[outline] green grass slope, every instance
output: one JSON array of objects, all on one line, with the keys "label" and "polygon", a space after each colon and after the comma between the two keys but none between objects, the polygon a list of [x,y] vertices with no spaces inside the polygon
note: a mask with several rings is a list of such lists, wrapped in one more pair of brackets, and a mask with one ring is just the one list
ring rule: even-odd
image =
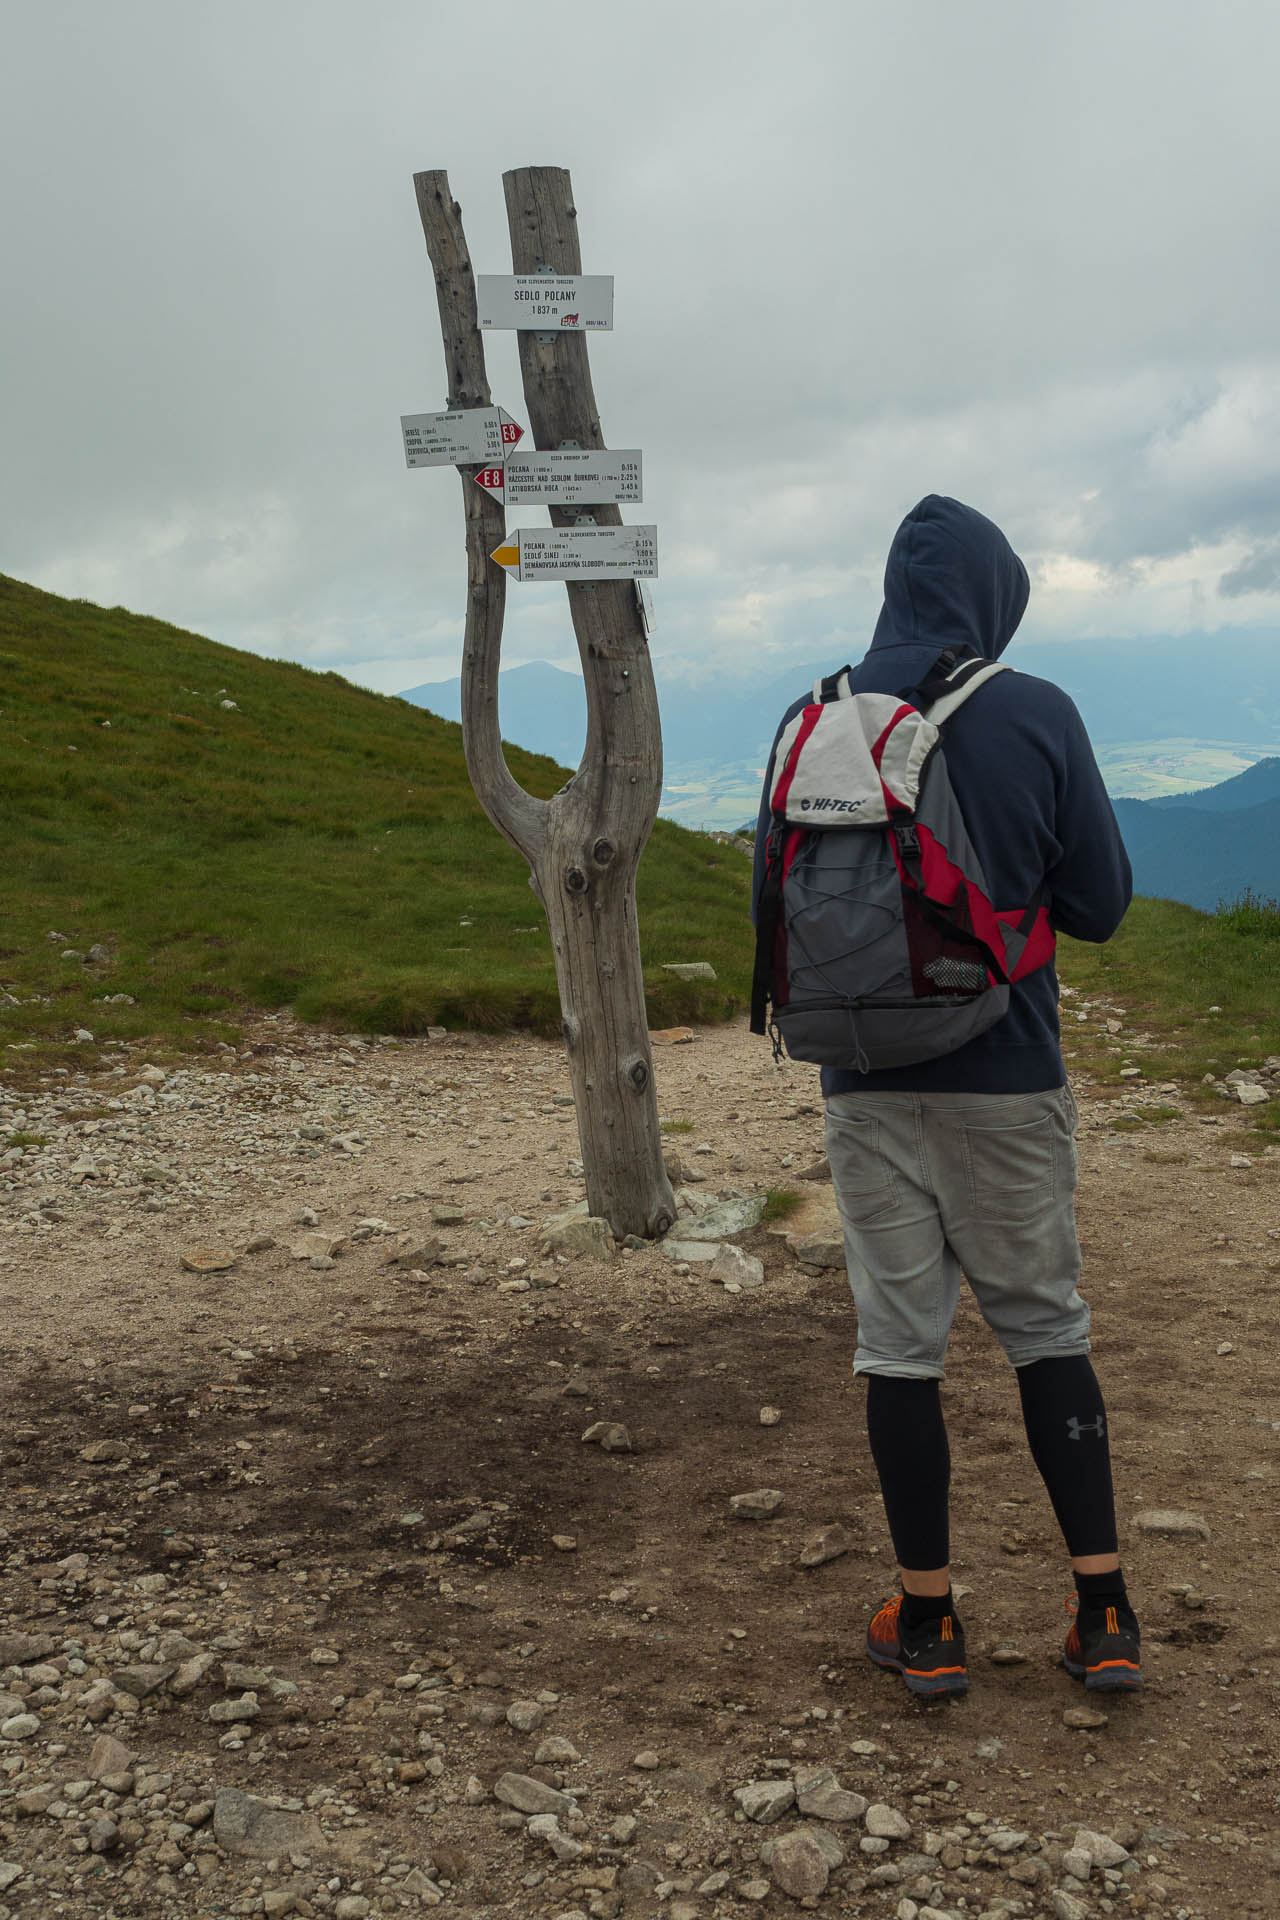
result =
[{"label": "green grass slope", "polygon": [[[1102,947],[1061,939],[1058,960],[1061,979],[1082,993],[1112,1001],[1128,1010],[1133,1025],[1149,1037],[1150,1044],[1139,1049],[1089,1020],[1072,1029],[1071,1002],[1067,1002],[1062,1037],[1076,1065],[1102,1081],[1128,1085],[1123,1069],[1137,1066],[1144,1083],[1177,1082],[1209,1108],[1220,1107],[1219,1096],[1202,1083],[1206,1075],[1219,1079],[1236,1067],[1255,1068],[1280,1054],[1280,904],[1248,895],[1213,915],[1174,901],[1136,897],[1118,933]],[[1269,1133],[1280,1129],[1280,1116],[1269,1106],[1238,1114],[1247,1127]]]},{"label": "green grass slope", "polygon": [[[301,1018],[358,1030],[410,1034],[432,1024],[559,1029],[558,998],[544,916],[528,885],[527,868],[482,816],[465,773],[460,728],[394,697],[376,695],[329,675],[227,648],[156,620],[54,596],[0,575],[0,1045],[39,1041],[43,1059],[83,1026],[102,1038],[153,1038],[185,1049],[232,1036],[246,1009],[292,1006]],[[638,890],[642,952],[652,1023],[725,1017],[745,1001],[750,965],[747,862],[706,838],[659,821],[641,863]],[[532,793],[549,796],[568,776],[551,761],[509,749],[511,771]],[[709,960],[718,981],[682,983],[660,969],[671,960]],[[65,960],[49,932],[66,934],[75,953],[106,948],[102,961]],[[137,1005],[103,1000],[128,993]]]}]

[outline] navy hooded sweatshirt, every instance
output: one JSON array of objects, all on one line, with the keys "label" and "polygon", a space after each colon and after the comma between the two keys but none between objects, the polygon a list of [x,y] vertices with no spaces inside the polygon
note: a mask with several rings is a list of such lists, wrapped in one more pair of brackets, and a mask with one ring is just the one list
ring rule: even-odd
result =
[{"label": "navy hooded sweatshirt", "polygon": [[[984,684],[947,724],[944,737],[948,772],[997,911],[1025,909],[1043,883],[1052,927],[1077,939],[1102,943],[1117,929],[1132,895],[1130,865],[1082,720],[1070,698],[1050,681],[1006,671]],[[883,605],[867,655],[850,675],[853,691],[906,692],[918,685],[944,648],[968,644],[992,660],[1002,654],[1017,628],[1029,598],[1028,573],[1000,530],[980,513],[952,499],[930,494],[917,505],[899,527],[887,560]],[[1059,1042],[1057,978],[1049,964],[1012,985],[1009,1010],[997,1023],[952,1053],[913,1065],[864,1073],[827,1067],[822,1070],[823,1094],[885,1089],[1017,1094],[1060,1087],[1066,1078]],[[777,737],[766,774],[757,838],[754,899],[760,895]],[[808,693],[789,708],[777,731],[812,698]]]}]

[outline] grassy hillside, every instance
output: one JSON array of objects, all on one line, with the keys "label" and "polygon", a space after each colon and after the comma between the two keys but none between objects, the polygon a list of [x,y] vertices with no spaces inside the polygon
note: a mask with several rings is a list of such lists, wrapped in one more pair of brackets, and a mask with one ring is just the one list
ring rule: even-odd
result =
[{"label": "grassy hillside", "polygon": [[[1236,1067],[1251,1068],[1280,1053],[1280,905],[1246,896],[1231,908],[1212,915],[1167,899],[1135,898],[1118,934],[1102,948],[1064,939],[1058,944],[1061,979],[1083,992],[1129,1009],[1132,1026],[1151,1036],[1152,1046],[1136,1049],[1086,1021],[1072,1034],[1069,1002],[1064,1021],[1064,1046],[1075,1049],[1075,1066],[1120,1086],[1124,1067],[1138,1066],[1144,1082],[1175,1081],[1220,1112],[1219,1098],[1202,1084],[1205,1074],[1220,1077]],[[1250,1109],[1242,1122],[1254,1130],[1276,1131],[1280,1116],[1265,1107]]]},{"label": "grassy hillside", "polygon": [[[480,814],[464,768],[460,728],[398,699],[360,690],[339,677],[229,649],[156,620],[55,597],[0,575],[0,1045],[37,1036],[62,1051],[80,1025],[102,1038],[152,1037],[185,1047],[232,1037],[244,1009],[291,1005],[302,1018],[364,1031],[419,1032],[429,1024],[558,1028],[558,1002],[546,925],[521,861]],[[742,1003],[749,984],[748,871],[741,855],[661,821],[642,860],[638,886],[643,961],[653,1023],[723,1017]],[[553,762],[510,749],[512,772],[533,793],[550,796],[567,776]],[[684,983],[660,971],[664,961],[710,960],[716,983]],[[65,959],[50,932],[66,935],[75,954],[106,948],[102,960]]]}]

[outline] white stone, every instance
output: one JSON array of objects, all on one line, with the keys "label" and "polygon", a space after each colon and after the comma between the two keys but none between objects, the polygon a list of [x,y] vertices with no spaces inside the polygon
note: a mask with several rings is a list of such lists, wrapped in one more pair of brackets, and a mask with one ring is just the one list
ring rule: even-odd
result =
[{"label": "white stone", "polygon": [[1094,1867],[1105,1869],[1119,1866],[1129,1859],[1129,1852],[1109,1836],[1097,1831],[1082,1828],[1077,1831],[1074,1838],[1074,1849],[1087,1853]]},{"label": "white stone", "polygon": [[595,1258],[612,1260],[615,1252],[615,1241],[607,1220],[586,1214],[585,1206],[581,1205],[544,1221],[541,1231],[541,1242],[546,1252],[582,1253]]},{"label": "white stone", "polygon": [[573,1811],[575,1804],[571,1797],[527,1776],[509,1772],[502,1775],[494,1785],[493,1792],[495,1798],[523,1813],[535,1815],[540,1814],[567,1815]]},{"label": "white stone", "polygon": [[733,1796],[748,1819],[759,1824],[768,1824],[782,1817],[795,1803],[795,1788],[790,1780],[750,1781],[742,1788],[735,1790]]},{"label": "white stone", "polygon": [[736,1517],[748,1520],[758,1520],[770,1517],[783,1504],[784,1494],[778,1489],[762,1488],[730,1496],[730,1508]]},{"label": "white stone", "polygon": [[883,1803],[876,1803],[868,1808],[865,1815],[865,1825],[870,1835],[887,1839],[907,1839],[911,1833],[911,1826],[901,1812]]},{"label": "white stone", "polygon": [[799,1828],[781,1836],[772,1844],[769,1862],[770,1871],[776,1885],[794,1900],[816,1899],[824,1893],[828,1884],[831,1868],[812,1829]]},{"label": "white stone", "polygon": [[527,1830],[532,1837],[543,1839],[551,1849],[557,1860],[564,1862],[576,1861],[582,1855],[583,1847],[575,1838],[562,1832],[555,1814],[551,1813],[534,1814],[529,1820]]},{"label": "white stone", "polygon": [[757,1225],[764,1211],[765,1197],[760,1195],[727,1200],[703,1207],[697,1213],[686,1213],[682,1207],[672,1232],[682,1241],[722,1241],[735,1234],[747,1231]]},{"label": "white stone", "polygon": [[765,1278],[763,1262],[759,1258],[747,1254],[729,1241],[720,1245],[708,1269],[708,1278],[721,1284],[736,1283],[742,1288],[753,1289],[763,1286]]},{"label": "white stone", "polygon": [[815,1767],[797,1770],[795,1778],[796,1804],[799,1812],[809,1817],[837,1822],[861,1820],[867,1809],[866,1796],[840,1788],[831,1768]]},{"label": "white stone", "polygon": [[798,1564],[805,1568],[812,1568],[826,1563],[847,1553],[855,1544],[853,1537],[839,1522],[833,1522],[822,1527],[806,1541],[798,1558]]},{"label": "white stone", "polygon": [[1141,1510],[1134,1515],[1133,1524],[1141,1532],[1172,1537],[1185,1537],[1211,1539],[1210,1529],[1207,1523],[1201,1516],[1185,1510],[1163,1509]]}]

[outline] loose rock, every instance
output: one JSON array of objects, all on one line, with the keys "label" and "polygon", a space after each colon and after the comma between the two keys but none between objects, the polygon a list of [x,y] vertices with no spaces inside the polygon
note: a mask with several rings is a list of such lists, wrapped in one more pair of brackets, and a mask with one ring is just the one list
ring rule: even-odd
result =
[{"label": "loose rock", "polygon": [[584,1254],[594,1258],[612,1261],[615,1256],[615,1242],[608,1221],[601,1217],[588,1215],[583,1208],[575,1208],[546,1219],[541,1230],[541,1241],[544,1251]]},{"label": "loose rock", "polygon": [[867,1808],[864,1818],[867,1831],[870,1836],[892,1840],[910,1838],[911,1825],[901,1812],[883,1803],[876,1803]]},{"label": "loose rock", "polygon": [[781,1836],[772,1843],[769,1864],[771,1875],[776,1885],[794,1900],[816,1899],[826,1891],[832,1869],[825,1852],[812,1829],[799,1828]]},{"label": "loose rock", "polygon": [[232,1249],[212,1248],[196,1248],[180,1253],[180,1264],[183,1269],[195,1273],[212,1273],[230,1270],[236,1263],[237,1255]]},{"label": "loose rock", "polygon": [[217,1793],[213,1816],[213,1836],[225,1851],[244,1858],[263,1859],[286,1857],[293,1853],[311,1854],[324,1850],[324,1838],[315,1819],[307,1814],[274,1808],[263,1799],[234,1788],[223,1788]]},{"label": "loose rock", "polygon": [[530,1815],[548,1813],[567,1817],[576,1805],[570,1796],[547,1786],[543,1782],[512,1772],[502,1774],[493,1787],[494,1798],[522,1813]]},{"label": "loose rock", "polygon": [[731,1496],[729,1505],[734,1515],[741,1519],[754,1521],[768,1518],[780,1508],[784,1500],[784,1494],[778,1489],[763,1488]]},{"label": "loose rock", "polygon": [[795,1776],[796,1805],[799,1812],[809,1817],[836,1822],[847,1822],[862,1819],[869,1804],[865,1796],[840,1788],[832,1770],[824,1767],[798,1769]]},{"label": "loose rock", "polygon": [[839,1523],[830,1523],[820,1529],[807,1540],[798,1557],[798,1563],[801,1567],[810,1568],[824,1564],[849,1552],[855,1543],[852,1535]]},{"label": "loose rock", "polygon": [[714,1282],[726,1285],[733,1282],[742,1289],[754,1289],[763,1286],[765,1278],[764,1264],[759,1258],[747,1254],[731,1243],[723,1243],[718,1249],[708,1268],[708,1277]]},{"label": "loose rock", "polygon": [[1076,1730],[1090,1730],[1099,1729],[1108,1725],[1108,1715],[1100,1709],[1083,1706],[1074,1706],[1063,1711],[1063,1725]]},{"label": "loose rock", "polygon": [[1142,1510],[1133,1516],[1133,1525],[1141,1532],[1175,1538],[1198,1538],[1207,1540],[1211,1538],[1210,1527],[1201,1516],[1186,1510],[1164,1509]]},{"label": "loose rock", "polygon": [[735,1790],[733,1795],[748,1820],[760,1824],[769,1824],[783,1816],[795,1803],[796,1796],[794,1784],[788,1780],[770,1780],[766,1781],[750,1781],[743,1787]]}]

